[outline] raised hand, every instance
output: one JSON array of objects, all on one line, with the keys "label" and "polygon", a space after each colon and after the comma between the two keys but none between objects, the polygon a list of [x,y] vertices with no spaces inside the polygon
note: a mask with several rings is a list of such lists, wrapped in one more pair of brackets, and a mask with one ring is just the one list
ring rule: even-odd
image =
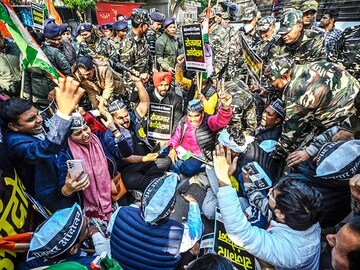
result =
[{"label": "raised hand", "polygon": [[58,85],[55,89],[55,97],[57,105],[59,111],[64,114],[70,116],[71,114],[74,110],[76,106],[85,92],[85,90],[79,87],[80,83],[75,80],[75,79],[71,77],[67,77],[66,79],[60,77],[58,80]]}]

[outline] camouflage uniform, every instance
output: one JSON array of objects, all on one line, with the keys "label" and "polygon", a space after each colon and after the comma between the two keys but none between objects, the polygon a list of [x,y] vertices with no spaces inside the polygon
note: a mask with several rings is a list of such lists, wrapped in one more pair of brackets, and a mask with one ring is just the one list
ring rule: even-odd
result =
[{"label": "camouflage uniform", "polygon": [[340,63],[347,69],[349,73],[353,75],[356,79],[360,81],[360,25],[356,25],[358,26],[349,27],[344,30],[340,38],[338,43],[336,44],[334,56],[334,62]]},{"label": "camouflage uniform", "polygon": [[225,88],[233,97],[232,105],[233,115],[228,127],[235,128],[242,130],[246,130],[253,134],[257,126],[256,116],[256,112],[254,99],[244,82],[238,80],[236,81],[229,81],[225,83]]},{"label": "camouflage uniform", "polygon": [[223,71],[225,68],[228,62],[229,52],[229,37],[228,33],[222,25],[215,23],[210,27],[210,35],[209,39],[211,48],[213,53],[213,63],[214,69],[218,69],[219,71]]},{"label": "camouflage uniform", "polygon": [[156,32],[150,27],[146,35],[146,38],[149,45],[150,54],[152,63],[156,64],[155,59],[156,53],[155,44],[157,39],[161,36],[161,32]]},{"label": "camouflage uniform", "polygon": [[112,62],[118,62],[119,60],[119,56],[115,49],[111,44],[106,38],[97,36],[94,32],[92,33],[93,37],[93,42],[91,43],[87,43],[84,41],[81,42],[79,46],[79,50],[78,55],[81,56],[94,56],[98,55],[103,56],[110,60]]},{"label": "camouflage uniform", "polygon": [[[352,76],[341,67],[323,60],[305,65],[295,65],[291,71],[291,81],[284,89],[283,96],[286,106],[286,115],[282,130],[282,134],[272,154],[275,158],[283,157],[297,148],[304,139],[310,129],[314,129],[315,135],[319,134],[332,127],[341,124],[344,120],[355,112],[354,104],[354,100],[360,89],[360,83],[355,80]],[[273,62],[271,64],[271,72],[272,80],[279,77],[291,68],[287,59],[281,59],[278,65]]]},{"label": "camouflage uniform", "polygon": [[116,37],[112,37],[109,39],[108,40],[117,52],[119,52],[120,47],[120,43]]},{"label": "camouflage uniform", "polygon": [[[252,50],[256,52],[256,46],[261,40],[256,31],[256,27],[250,30],[248,34],[245,30],[246,25],[242,26],[230,39],[229,62],[228,73],[228,77],[231,78],[235,77],[245,81],[248,74],[248,71],[244,62],[244,59],[242,43],[242,37]],[[259,16],[256,6],[254,6],[245,8],[242,21],[254,21]]]},{"label": "camouflage uniform", "polygon": [[[311,30],[300,30],[302,31],[301,35],[298,40],[291,44],[285,44],[282,38],[278,39],[274,44],[270,52],[270,59],[276,59],[284,55],[286,55],[294,60],[296,64],[300,64],[302,65],[306,63],[318,61],[326,58],[326,52],[324,44],[324,37],[323,33],[318,32]],[[302,16],[300,11],[296,10],[283,14],[280,20],[280,28],[278,32],[280,34],[285,34],[291,31],[293,27],[297,24],[301,22],[301,18]]]},{"label": "camouflage uniform", "polygon": [[[150,72],[151,63],[149,46],[146,40],[145,36],[140,37],[136,36],[132,29],[126,36],[123,42],[124,46],[121,52],[120,56],[122,64],[129,68],[137,71],[141,74]],[[124,84],[127,91],[130,97],[133,90],[135,86],[133,82],[127,74],[125,74],[124,79]]]}]

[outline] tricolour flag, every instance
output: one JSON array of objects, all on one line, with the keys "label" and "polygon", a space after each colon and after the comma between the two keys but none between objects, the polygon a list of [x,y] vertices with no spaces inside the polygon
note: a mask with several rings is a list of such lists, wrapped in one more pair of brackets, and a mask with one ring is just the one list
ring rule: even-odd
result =
[{"label": "tricolour flag", "polygon": [[213,68],[212,61],[213,63],[212,56],[212,51],[209,42],[209,32],[210,32],[209,28],[210,14],[211,8],[210,4],[210,0],[209,0],[206,14],[205,18],[203,22],[202,29],[202,36],[204,44],[205,62],[206,63],[207,77],[211,75],[212,74],[214,69]]},{"label": "tricolour flag", "polygon": [[24,69],[30,67],[37,67],[49,73],[53,77],[57,79],[59,76],[59,74],[55,68],[51,64],[46,56],[41,49],[36,43],[28,32],[23,26],[21,22],[16,14],[13,10],[10,4],[6,4],[0,0],[0,18],[6,25],[14,40],[18,46],[23,55],[23,60],[22,65]]},{"label": "tricolour flag", "polygon": [[60,16],[56,10],[51,0],[45,0],[45,4],[47,8],[48,14],[51,18],[55,19],[56,24],[60,25],[62,24],[62,20]]}]

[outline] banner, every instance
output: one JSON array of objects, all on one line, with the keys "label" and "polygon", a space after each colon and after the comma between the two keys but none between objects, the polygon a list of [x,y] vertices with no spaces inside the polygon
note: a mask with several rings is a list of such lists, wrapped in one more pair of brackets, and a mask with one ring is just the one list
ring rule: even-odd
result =
[{"label": "banner", "polygon": [[148,116],[148,122],[147,137],[152,140],[168,140],[171,138],[171,134],[173,122],[173,106],[171,105],[155,103],[150,103],[149,107]]},{"label": "banner", "polygon": [[[26,232],[29,230],[30,220],[30,207],[31,207],[25,194],[25,187],[19,178],[10,161],[5,145],[0,142],[0,238]],[[8,249],[0,249],[0,269],[4,269],[11,270],[16,269],[16,260],[17,254],[15,251]]]},{"label": "banner", "polygon": [[30,3],[30,5],[33,21],[33,25],[36,29],[41,31],[43,30],[44,18],[44,12],[43,8],[39,5],[34,3]]},{"label": "banner", "polygon": [[228,236],[225,229],[219,209],[218,208],[215,217],[215,242],[214,249],[216,253],[222,256],[228,258],[232,262],[236,269],[247,270],[255,269],[255,258],[241,247],[232,242]]},{"label": "banner", "polygon": [[249,46],[245,40],[244,36],[242,35],[241,34],[241,39],[243,51],[244,56],[246,65],[250,75],[255,81],[259,86],[261,83],[261,79],[263,64],[262,60]]},{"label": "banner", "polygon": [[187,25],[182,25],[182,32],[183,42],[185,57],[186,69],[189,70],[202,71],[206,71],[205,55],[204,50],[204,45],[202,33],[201,24],[191,24]]}]

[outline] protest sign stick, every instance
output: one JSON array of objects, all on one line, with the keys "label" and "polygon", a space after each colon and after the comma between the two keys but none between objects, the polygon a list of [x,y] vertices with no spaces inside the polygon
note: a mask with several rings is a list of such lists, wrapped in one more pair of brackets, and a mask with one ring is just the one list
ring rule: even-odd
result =
[{"label": "protest sign stick", "polygon": [[198,94],[201,94],[202,86],[202,74],[204,73],[200,72],[199,85],[198,90]]}]

